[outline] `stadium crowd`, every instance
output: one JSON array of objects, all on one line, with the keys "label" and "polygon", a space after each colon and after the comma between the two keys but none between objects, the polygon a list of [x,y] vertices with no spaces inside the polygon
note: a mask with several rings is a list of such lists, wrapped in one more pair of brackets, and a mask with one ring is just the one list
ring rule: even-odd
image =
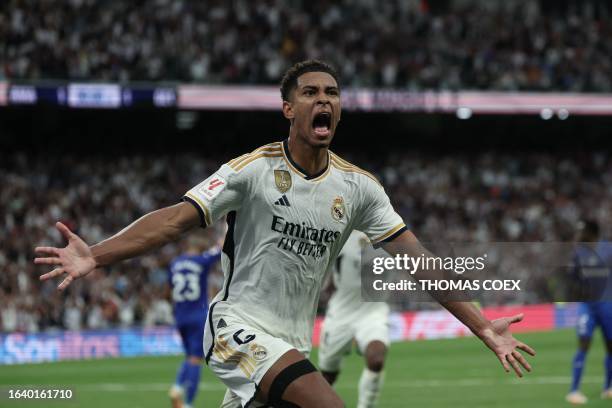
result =
[{"label": "stadium crowd", "polygon": [[[2,332],[115,327],[172,323],[172,317],[167,282],[166,264],[180,250],[179,245],[170,245],[153,254],[97,271],[86,278],[73,283],[63,296],[56,293],[57,281],[39,282],[38,277],[46,269],[32,265],[33,249],[36,245],[62,245],[62,240],[54,226],[55,220],[62,220],[89,243],[96,242],[117,231],[144,213],[159,207],[175,203],[184,192],[218,167],[219,161],[188,155],[101,157],[86,158],[75,156],[58,157],[0,153],[0,260],[0,327]],[[454,154],[440,157],[424,153],[398,153],[376,163],[364,157],[347,155],[349,159],[374,172],[382,181],[395,206],[412,230],[424,241],[494,242],[513,241],[571,241],[575,225],[583,217],[595,218],[606,228],[604,232],[609,238],[612,219],[612,160],[611,155],[590,153],[565,155],[542,153],[506,154],[487,152],[469,155]]]},{"label": "stadium crowd", "polygon": [[370,0],[235,0],[231,1],[151,0],[128,2],[89,0],[5,0],[0,5],[0,79],[59,79],[132,81],[136,80],[220,83],[277,84],[286,67],[299,59],[322,58],[339,66],[345,85],[415,89],[480,89],[597,92],[612,92],[612,29],[609,3],[593,0],[555,2],[557,8],[551,11],[544,0],[509,1],[458,0],[439,2],[447,6],[441,8],[425,0],[397,0],[381,2]]},{"label": "stadium crowd", "polygon": [[38,282],[39,268],[32,268],[33,247],[42,243],[60,244],[62,240],[53,227],[55,220],[62,220],[90,243],[99,241],[122,228],[143,214],[164,205],[174,204],[191,185],[196,183],[198,177],[214,170],[211,162],[202,159],[188,166],[178,158],[124,157],[115,161],[101,158],[83,161],[75,157],[67,157],[62,160],[42,157],[34,158],[24,154],[2,156],[0,178],[3,187],[0,193],[0,230],[3,236],[0,246],[0,316],[3,331],[36,331],[48,328],[78,329],[83,327],[100,329],[112,326],[130,326],[137,323],[147,326],[172,323],[172,311],[167,285],[168,278],[166,265],[180,250],[180,244],[170,245],[153,255],[126,262],[103,271],[97,270],[92,276],[77,282],[65,296],[58,296],[55,292],[56,282]]}]

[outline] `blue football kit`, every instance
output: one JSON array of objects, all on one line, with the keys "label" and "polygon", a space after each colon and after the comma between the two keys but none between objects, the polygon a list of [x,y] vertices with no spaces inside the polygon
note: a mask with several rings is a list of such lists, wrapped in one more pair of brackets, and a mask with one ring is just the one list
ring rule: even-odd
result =
[{"label": "blue football kit", "polygon": [[169,269],[169,278],[172,289],[172,297],[174,304],[174,317],[181,336],[186,355],[203,357],[202,338],[208,306],[208,286],[207,282],[209,270],[220,259],[221,251],[214,249],[199,255],[181,255],[172,260]]},{"label": "blue football kit", "polygon": [[[612,341],[612,284],[611,280],[612,264],[612,243],[601,241],[593,245],[582,243],[578,245],[574,253],[572,271],[573,277],[581,288],[582,295],[586,301],[579,303],[578,307],[577,332],[578,337],[584,341],[590,340],[596,327],[601,327],[606,342]],[[579,388],[586,358],[587,351],[581,347],[574,356],[572,367],[572,374],[571,393],[576,392]],[[604,360],[605,376],[603,389],[610,390],[612,383],[612,356],[608,354]]]},{"label": "blue football kit", "polygon": [[[174,304],[174,316],[177,328],[180,334],[186,356],[203,358],[203,339],[206,316],[208,311],[208,275],[211,268],[221,257],[221,249],[212,249],[200,255],[181,255],[172,260],[169,267],[169,280],[172,290],[172,297]],[[187,358],[182,364],[176,376],[175,387],[185,394],[185,406],[191,406],[197,392],[201,373],[201,364],[195,364]]]}]

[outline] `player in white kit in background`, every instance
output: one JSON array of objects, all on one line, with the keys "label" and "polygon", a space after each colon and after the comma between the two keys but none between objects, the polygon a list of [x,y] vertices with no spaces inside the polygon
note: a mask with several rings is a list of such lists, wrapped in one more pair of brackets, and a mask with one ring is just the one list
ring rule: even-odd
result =
[{"label": "player in white kit in background", "polygon": [[341,369],[342,360],[351,350],[355,339],[360,354],[364,356],[365,364],[359,382],[357,408],[370,408],[375,407],[382,387],[384,375],[383,370],[385,357],[389,343],[389,306],[384,302],[363,302],[361,295],[361,258],[363,249],[371,244],[368,238],[363,232],[353,231],[333,266],[331,279],[335,290],[329,300],[321,334],[318,365],[321,372],[330,384],[334,383]]}]

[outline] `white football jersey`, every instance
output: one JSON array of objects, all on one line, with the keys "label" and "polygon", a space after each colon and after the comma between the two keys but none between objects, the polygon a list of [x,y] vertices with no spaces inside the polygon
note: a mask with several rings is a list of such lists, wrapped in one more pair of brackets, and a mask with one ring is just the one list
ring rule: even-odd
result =
[{"label": "white football jersey", "polygon": [[[373,176],[329,152],[328,165],[320,174],[309,176],[291,159],[286,141],[266,145],[226,163],[214,174],[187,192],[183,199],[192,203],[199,211],[203,226],[211,225],[215,220],[227,215],[228,229],[223,250],[222,264],[225,278],[223,289],[214,299],[209,310],[209,324],[213,314],[238,318],[250,326],[280,338],[304,352],[310,352],[313,327],[320,290],[330,263],[334,261],[353,229],[363,231],[373,244],[392,240],[406,229],[401,217],[394,211],[384,190]],[[207,324],[213,339],[215,327]]]}]

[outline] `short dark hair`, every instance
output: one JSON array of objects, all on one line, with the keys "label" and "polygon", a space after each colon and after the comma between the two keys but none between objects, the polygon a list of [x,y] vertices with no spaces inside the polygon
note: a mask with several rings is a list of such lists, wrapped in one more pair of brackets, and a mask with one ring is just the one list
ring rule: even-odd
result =
[{"label": "short dark hair", "polygon": [[309,72],[324,72],[329,74],[339,83],[338,75],[335,69],[331,65],[319,60],[305,60],[307,61],[298,62],[287,70],[282,78],[280,92],[283,101],[288,101],[290,94],[297,86],[297,79],[302,75]]}]

